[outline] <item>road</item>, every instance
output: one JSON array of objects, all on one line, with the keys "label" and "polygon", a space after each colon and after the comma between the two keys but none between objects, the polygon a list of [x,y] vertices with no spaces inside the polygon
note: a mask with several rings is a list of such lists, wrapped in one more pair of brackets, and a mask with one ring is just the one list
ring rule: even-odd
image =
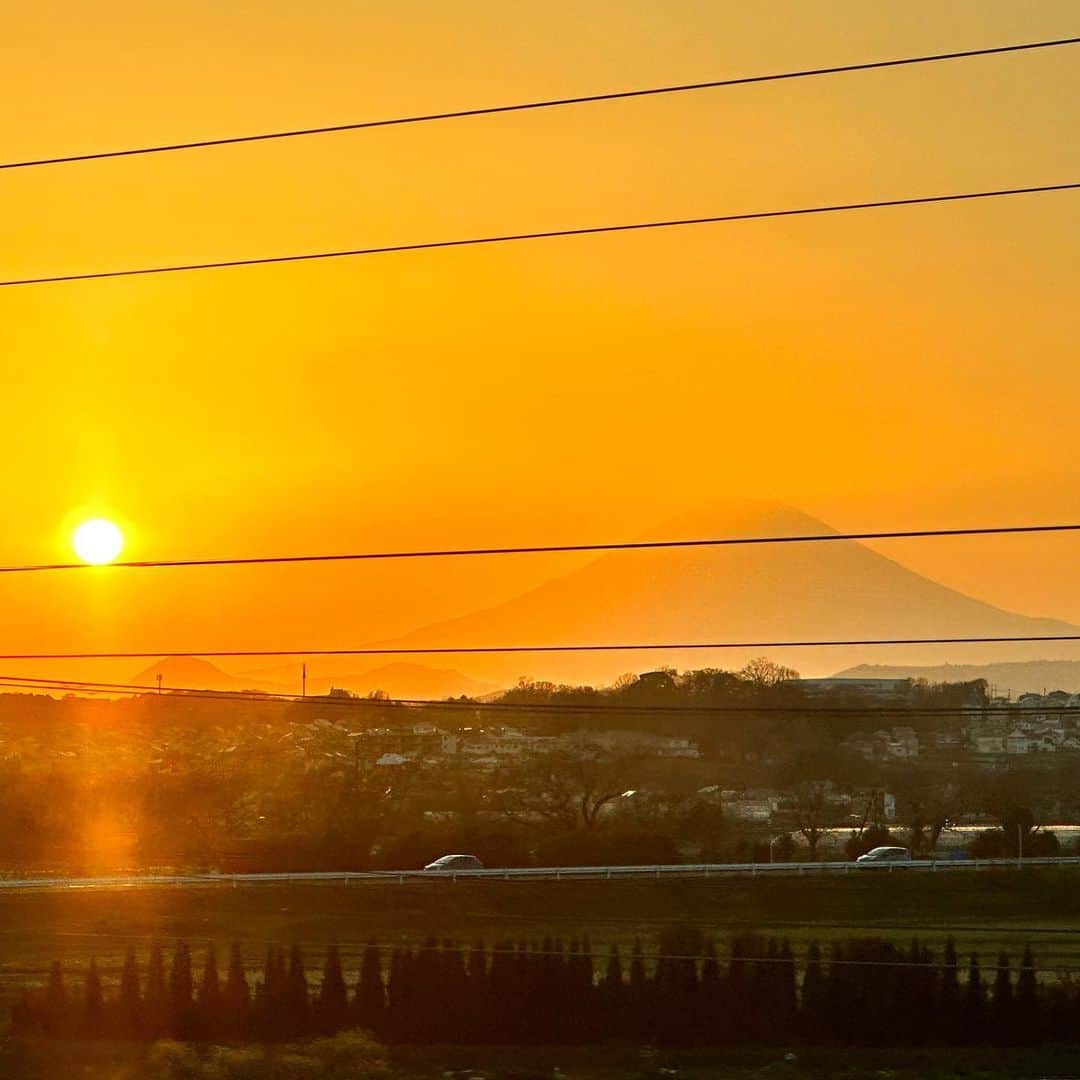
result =
[{"label": "road", "polygon": [[359,872],[255,873],[208,873],[125,875],[87,877],[52,877],[0,878],[0,891],[109,889],[198,886],[233,887],[284,883],[361,884],[447,883],[460,880],[503,881],[609,880],[677,878],[692,879],[810,875],[920,873],[950,873],[995,870],[1020,870],[1038,867],[1080,865],[1080,857],[1023,859],[919,860],[903,863],[860,864],[853,862],[790,863],[561,867],[464,870],[452,872],[427,872],[420,870]]}]

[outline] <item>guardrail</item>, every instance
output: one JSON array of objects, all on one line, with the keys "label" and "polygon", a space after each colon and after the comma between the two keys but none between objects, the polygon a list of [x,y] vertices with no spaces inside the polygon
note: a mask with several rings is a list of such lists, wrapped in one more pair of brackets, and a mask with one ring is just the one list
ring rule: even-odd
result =
[{"label": "guardrail", "polygon": [[291,883],[387,883],[442,882],[464,880],[504,881],[525,880],[601,880],[693,877],[700,878],[743,876],[828,875],[861,872],[869,873],[974,871],[1000,869],[1019,870],[1038,867],[1080,865],[1080,856],[1013,859],[917,860],[898,862],[860,863],[853,861],[829,862],[789,862],[722,864],[662,864],[658,865],[495,868],[443,871],[406,870],[275,873],[209,873],[166,875],[122,875],[91,877],[0,878],[0,891],[24,889],[75,889],[162,886],[247,885]]}]

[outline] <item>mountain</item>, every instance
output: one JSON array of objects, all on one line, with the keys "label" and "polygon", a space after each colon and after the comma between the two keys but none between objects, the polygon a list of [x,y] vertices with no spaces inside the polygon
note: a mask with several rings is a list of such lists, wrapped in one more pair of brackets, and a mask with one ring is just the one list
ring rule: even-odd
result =
[{"label": "mountain", "polygon": [[309,679],[309,693],[325,693],[332,687],[347,689],[355,693],[366,694],[376,690],[383,690],[391,697],[441,699],[460,696],[481,697],[499,689],[497,685],[472,679],[456,670],[436,668],[405,661],[386,664],[367,671]]},{"label": "mountain", "polygon": [[178,688],[193,688],[220,691],[264,690],[272,689],[272,685],[259,680],[230,675],[209,661],[192,656],[170,656],[146,668],[134,676],[131,681],[137,685],[156,686],[159,674],[163,689]]},{"label": "mountain", "polygon": [[[308,661],[307,693],[315,695],[327,693],[331,688],[345,689],[360,695],[381,689],[393,697],[440,699],[465,695],[472,697],[484,696],[500,689],[498,685],[474,679],[454,669],[435,667],[406,660],[342,670],[327,666],[328,660],[316,657]],[[291,663],[263,667],[234,676],[222,675],[248,687],[288,694],[299,694],[301,659]]]},{"label": "mountain", "polygon": [[947,664],[932,666],[859,665],[836,673],[836,677],[865,678],[920,678],[932,682],[952,682],[985,679],[1000,695],[1010,694],[1014,697],[1021,693],[1063,690],[1073,693],[1080,691],[1080,660],[1049,660],[990,663],[981,665]]},{"label": "mountain", "polygon": [[[1077,627],[1057,620],[1031,617],[1000,609],[922,576],[856,541],[630,551],[602,555],[583,567],[493,607],[419,629],[386,645],[415,648],[556,643],[746,641],[979,636],[1048,635],[1079,632]],[[625,671],[660,667],[739,667],[752,656],[771,653],[765,646],[728,650],[647,650],[626,652],[483,654],[455,657],[455,664],[470,676],[504,684],[521,674],[564,681],[607,681]],[[846,665],[887,661],[904,664],[939,664],[945,659],[970,663],[1076,656],[1077,646],[1032,643],[1010,645],[859,647],[771,650],[772,657],[807,674],[826,674]],[[787,506],[765,503],[742,503],[672,522],[650,535],[665,538],[818,534],[834,532],[827,524]]]}]

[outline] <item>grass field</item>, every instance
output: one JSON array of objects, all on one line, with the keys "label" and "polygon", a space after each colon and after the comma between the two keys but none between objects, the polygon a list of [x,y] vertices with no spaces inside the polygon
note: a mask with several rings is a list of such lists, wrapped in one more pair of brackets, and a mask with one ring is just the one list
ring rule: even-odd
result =
[{"label": "grass field", "polygon": [[1080,1074],[1080,1052],[1069,1050],[866,1050],[828,1049],[787,1051],[784,1047],[731,1051],[692,1050],[674,1051],[618,1047],[582,1048],[457,1048],[387,1049],[356,1033],[347,1033],[334,1038],[268,1049],[253,1047],[196,1047],[175,1043],[159,1043],[149,1047],[109,1043],[0,1044],[0,1074],[7,1080],[53,1080],[56,1076],[77,1075],[85,1080],[325,1080],[568,1080],[612,1080],[629,1077],[645,1080],[813,1080],[830,1077],[858,1080],[912,1080],[963,1075],[971,1080],[991,1080],[1019,1076],[1074,1076]]},{"label": "grass field", "polygon": [[1080,868],[1064,867],[929,875],[855,873],[842,877],[735,878],[700,880],[546,881],[542,882],[442,881],[341,885],[305,884],[144,888],[0,894],[0,979],[4,998],[19,985],[40,981],[53,958],[77,969],[94,956],[108,974],[117,968],[129,943],[143,952],[151,940],[187,939],[197,954],[208,941],[225,950],[234,939],[242,944],[251,970],[260,962],[268,942],[303,945],[310,965],[316,967],[329,940],[338,941],[348,971],[354,970],[365,942],[420,944],[428,936],[465,942],[577,937],[587,932],[598,956],[614,942],[627,949],[639,938],[646,950],[655,949],[663,930],[690,925],[721,940],[736,931],[751,930],[790,938],[798,954],[808,941],[875,933],[905,943],[916,935],[938,951],[948,935],[955,937],[962,954],[977,949],[985,965],[1001,947],[1017,955],[1030,941],[1043,971],[1070,966],[1080,969]]}]

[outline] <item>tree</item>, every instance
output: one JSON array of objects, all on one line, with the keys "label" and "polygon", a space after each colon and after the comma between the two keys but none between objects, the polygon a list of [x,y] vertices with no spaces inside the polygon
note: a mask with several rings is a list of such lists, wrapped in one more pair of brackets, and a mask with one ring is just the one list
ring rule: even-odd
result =
[{"label": "tree", "polygon": [[308,1033],[310,1025],[310,998],[304,963],[301,951],[298,945],[293,945],[290,950],[288,969],[284,989],[284,999],[286,1030],[290,1036],[301,1036]]},{"label": "tree", "polygon": [[579,828],[592,831],[600,823],[603,810],[634,785],[634,777],[642,759],[637,755],[613,754],[596,747],[584,745],[571,751],[559,751],[533,756],[514,764],[498,779],[499,797],[496,806],[509,820],[554,823],[568,830]]},{"label": "tree", "polygon": [[81,1031],[84,1038],[101,1038],[104,1034],[104,997],[96,960],[91,959],[87,972],[81,1021]]},{"label": "tree", "polygon": [[906,765],[890,772],[886,781],[895,793],[898,820],[906,827],[908,834],[908,845],[914,853],[933,853],[941,833],[963,808],[962,787],[954,778],[951,771],[920,763],[916,766]]},{"label": "tree", "polygon": [[823,781],[806,780],[795,785],[793,791],[797,829],[807,842],[810,861],[816,861],[818,845],[828,820],[827,786]]},{"label": "tree", "polygon": [[169,1001],[166,985],[164,958],[161,944],[155,941],[151,945],[147,972],[143,1027],[145,1036],[152,1040],[162,1037],[168,1032],[169,1016]]},{"label": "tree", "polygon": [[938,1005],[939,1027],[943,1038],[949,1043],[956,1043],[962,1038],[963,1028],[959,979],[958,974],[958,958],[954,940],[951,936],[946,940],[940,995]]},{"label": "tree", "polygon": [[370,942],[363,955],[359,979],[355,992],[353,1009],[356,1022],[360,1027],[380,1033],[383,1029],[386,1007],[386,990],[383,982],[381,953],[375,943]]},{"label": "tree", "polygon": [[1015,1020],[1011,974],[1008,955],[1002,951],[999,955],[992,994],[991,1009],[991,1016],[994,1038],[998,1044],[1009,1045],[1014,1041],[1015,1031]]},{"label": "tree", "polygon": [[799,672],[794,669],[780,665],[764,657],[758,657],[750,660],[738,674],[740,678],[760,689],[770,688],[799,678]]},{"label": "tree", "polygon": [[228,971],[222,999],[222,1030],[227,1038],[237,1039],[245,1037],[250,1030],[251,996],[244,968],[243,958],[238,943],[234,943],[231,950]]},{"label": "tree", "polygon": [[977,1044],[982,1042],[985,1036],[985,1008],[986,998],[977,954],[971,954],[964,996],[963,1011],[963,1029],[965,1041],[970,1044]]},{"label": "tree", "polygon": [[801,1028],[804,1038],[816,1043],[823,1042],[829,1029],[829,1005],[827,984],[822,968],[820,947],[815,940],[809,944],[801,994]]},{"label": "tree", "polygon": [[193,978],[190,951],[185,941],[179,941],[176,946],[169,974],[168,997],[168,1025],[170,1034],[179,1039],[184,1040],[192,1038],[194,1025]]},{"label": "tree", "polygon": [[133,1039],[141,1037],[144,1033],[144,1012],[141,998],[139,972],[134,948],[129,948],[126,954],[121,974],[117,1015],[117,1031],[121,1036]]},{"label": "tree", "polygon": [[222,1031],[222,999],[219,974],[215,948],[211,942],[207,950],[202,977],[199,987],[196,1009],[196,1030],[204,1038],[216,1038]]},{"label": "tree", "polygon": [[1033,1045],[1040,1041],[1041,1029],[1034,959],[1030,945],[1025,946],[1016,989],[1016,1033],[1018,1041],[1026,1045]]},{"label": "tree", "polygon": [[45,995],[43,1031],[46,1035],[53,1038],[62,1038],[71,1031],[72,1019],[61,963],[57,960],[51,967]]},{"label": "tree", "polygon": [[348,1019],[348,997],[337,945],[332,943],[328,949],[316,1007],[316,1029],[325,1034],[331,1034],[340,1030],[346,1026]]}]

